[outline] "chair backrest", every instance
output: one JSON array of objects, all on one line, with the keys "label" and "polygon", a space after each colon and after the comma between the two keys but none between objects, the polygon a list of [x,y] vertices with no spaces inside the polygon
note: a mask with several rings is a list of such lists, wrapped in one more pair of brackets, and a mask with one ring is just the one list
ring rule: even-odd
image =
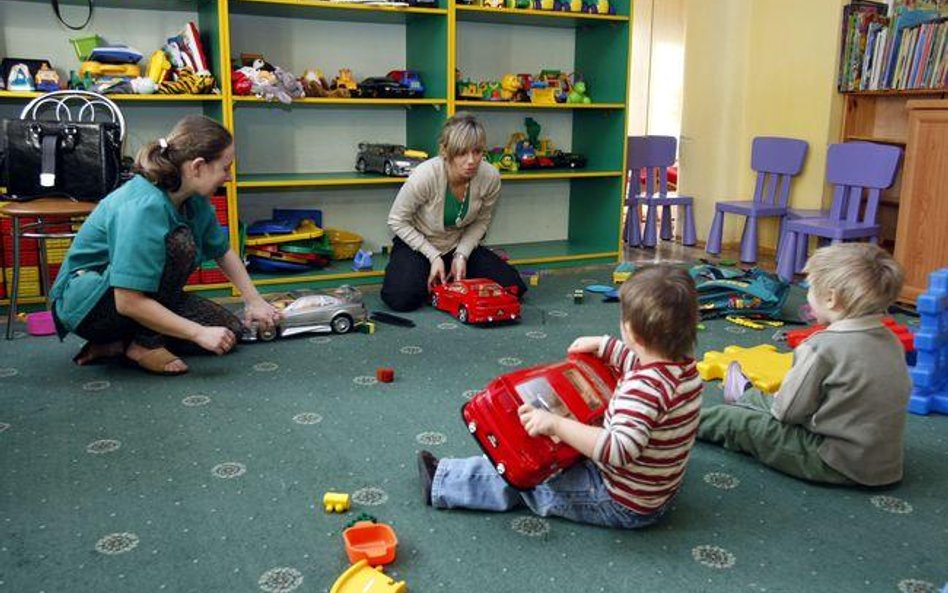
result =
[{"label": "chair backrest", "polygon": [[807,142],[798,139],[775,137],[756,137],[752,144],[751,168],[758,173],[753,200],[757,203],[787,208],[792,177],[796,176],[802,169],[808,147]]},{"label": "chair backrest", "polygon": [[87,91],[71,90],[62,90],[44,94],[30,101],[22,110],[20,114],[20,120],[41,120],[87,122],[87,123],[109,121],[118,125],[120,132],[120,141],[124,141],[126,129],[124,117],[121,111],[113,101],[101,94]]},{"label": "chair backrest", "polygon": [[835,186],[829,219],[854,223],[875,224],[878,206],[882,191],[891,186],[894,181],[902,152],[898,147],[868,142],[848,142],[830,146],[828,150],[826,177],[827,182]]},{"label": "chair backrest", "polygon": [[[634,195],[643,195],[648,198],[657,194],[662,197],[667,196],[668,186],[667,169],[675,163],[676,159],[677,139],[671,136],[629,136],[627,140],[627,168],[630,174]],[[645,169],[645,182],[644,193],[641,182],[641,172]]]}]

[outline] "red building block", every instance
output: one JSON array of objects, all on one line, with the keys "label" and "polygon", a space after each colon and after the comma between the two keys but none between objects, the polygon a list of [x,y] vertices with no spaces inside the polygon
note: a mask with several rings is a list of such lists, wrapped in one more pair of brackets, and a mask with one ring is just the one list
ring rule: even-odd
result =
[{"label": "red building block", "polygon": [[377,369],[376,373],[376,377],[379,382],[386,383],[390,383],[394,381],[394,369],[382,367]]}]

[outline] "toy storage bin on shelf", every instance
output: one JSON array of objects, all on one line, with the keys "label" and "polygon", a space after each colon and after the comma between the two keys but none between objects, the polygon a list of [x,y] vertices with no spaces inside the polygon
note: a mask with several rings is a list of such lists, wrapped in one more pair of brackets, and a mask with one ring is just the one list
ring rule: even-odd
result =
[{"label": "toy storage bin on shelf", "polygon": [[361,246],[362,242],[362,237],[354,232],[338,229],[324,229],[329,236],[333,251],[333,259],[338,260],[352,259],[356,254]]},{"label": "toy storage bin on shelf", "polygon": [[92,51],[97,47],[104,45],[104,40],[97,35],[69,39],[72,45],[80,62],[88,60],[88,58]]}]

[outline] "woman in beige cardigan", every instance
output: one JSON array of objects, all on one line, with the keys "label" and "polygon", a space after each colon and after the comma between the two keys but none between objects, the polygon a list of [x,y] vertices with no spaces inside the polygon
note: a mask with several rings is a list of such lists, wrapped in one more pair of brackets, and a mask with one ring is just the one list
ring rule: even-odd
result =
[{"label": "woman in beige cardigan", "polygon": [[514,286],[521,297],[527,288],[516,270],[491,251],[478,245],[487,232],[501,187],[500,176],[497,170],[482,159],[487,144],[484,126],[472,114],[458,113],[445,122],[439,140],[439,156],[429,159],[417,167],[408,178],[396,197],[388,217],[388,225],[396,235],[381,292],[382,300],[394,311],[408,311],[416,309],[428,301],[431,288],[436,284],[467,278],[490,278],[505,287]]}]

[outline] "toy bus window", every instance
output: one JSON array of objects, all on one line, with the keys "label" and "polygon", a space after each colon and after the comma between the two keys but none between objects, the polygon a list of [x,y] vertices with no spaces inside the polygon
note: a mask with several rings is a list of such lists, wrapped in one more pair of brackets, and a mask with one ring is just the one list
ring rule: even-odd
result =
[{"label": "toy bus window", "polygon": [[591,379],[599,394],[599,401],[605,404],[609,403],[609,398],[612,397],[612,391],[606,383],[593,368],[581,360],[577,360],[575,365],[583,370],[583,376],[587,379]]},{"label": "toy bus window", "polygon": [[593,410],[598,408],[603,404],[594,388],[584,376],[576,369],[565,369],[563,374],[570,382],[583,399],[589,409]]},{"label": "toy bus window", "polygon": [[502,290],[499,286],[493,285],[484,285],[479,288],[479,297],[494,297],[502,295]]},{"label": "toy bus window", "polygon": [[544,377],[536,377],[516,385],[516,390],[521,400],[524,403],[543,409],[560,416],[568,418],[575,419],[575,417],[554,391],[548,380]]}]

